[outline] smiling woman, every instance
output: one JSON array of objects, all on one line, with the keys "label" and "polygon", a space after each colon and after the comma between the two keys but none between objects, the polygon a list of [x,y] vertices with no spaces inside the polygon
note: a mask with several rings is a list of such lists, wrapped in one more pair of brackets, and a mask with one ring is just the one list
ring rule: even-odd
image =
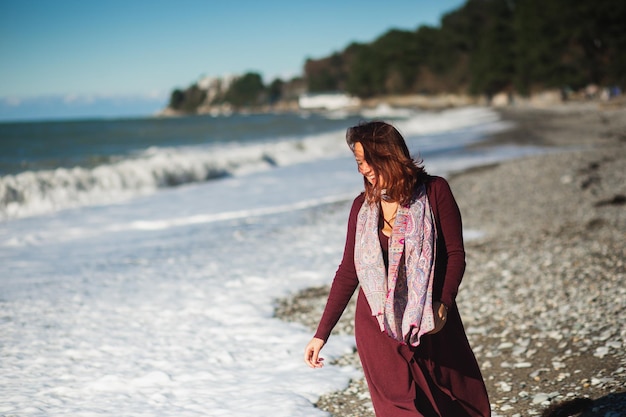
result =
[{"label": "smiling woman", "polygon": [[372,186],[376,186],[377,175],[373,168],[368,164],[365,156],[363,147],[360,143],[356,143],[353,150],[359,173],[361,173],[365,178]]},{"label": "smiling woman", "polygon": [[383,122],[369,122],[348,129],[346,137],[352,150],[360,172],[364,177],[365,191],[354,200],[350,214],[343,258],[335,275],[326,306],[314,337],[305,348],[304,360],[312,368],[322,368],[324,359],[318,356],[356,289],[360,286],[355,316],[355,336],[359,355],[376,415],[381,417],[454,416],[483,417],[490,416],[490,406],[484,381],[466,336],[455,300],[465,267],[465,259],[460,212],[447,182],[442,178],[427,175],[423,167],[412,158],[401,134],[392,126]]}]

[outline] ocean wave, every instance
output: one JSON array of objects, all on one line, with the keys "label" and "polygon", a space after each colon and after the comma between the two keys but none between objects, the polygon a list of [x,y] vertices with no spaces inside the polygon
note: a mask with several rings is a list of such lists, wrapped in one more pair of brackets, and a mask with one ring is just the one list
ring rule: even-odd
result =
[{"label": "ocean wave", "polygon": [[[283,166],[343,155],[349,155],[343,130],[299,138],[284,138],[280,140],[249,144],[230,144],[190,147],[153,147],[131,157],[93,167],[58,168],[51,170],[30,171],[0,177],[0,220],[5,220],[49,213],[59,210],[88,205],[116,203],[134,197],[154,192],[158,189],[217,179],[227,176],[243,175]],[[500,119],[495,112],[486,108],[465,108],[448,110],[436,113],[400,112],[405,118],[394,122],[405,135],[424,135],[452,131],[479,125],[486,126]],[[389,116],[390,109],[378,109],[380,116]],[[377,115],[367,114],[370,119]]]},{"label": "ocean wave", "polygon": [[14,175],[8,175],[0,178],[0,219],[4,220],[48,213],[63,209],[87,205],[119,202],[129,198],[154,192],[158,189],[217,179],[227,176],[240,175],[331,156],[347,152],[341,133],[337,132],[298,139],[243,145],[232,144],[219,146],[167,148],[150,148],[134,157],[90,168],[81,167],[34,171],[28,171]]}]

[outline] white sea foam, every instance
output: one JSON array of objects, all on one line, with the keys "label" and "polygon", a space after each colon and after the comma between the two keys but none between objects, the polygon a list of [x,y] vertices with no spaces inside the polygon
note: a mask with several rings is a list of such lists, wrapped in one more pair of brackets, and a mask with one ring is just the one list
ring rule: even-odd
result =
[{"label": "white sea foam", "polygon": [[[5,244],[0,252],[0,274],[3,291],[0,300],[0,402],[6,415],[25,415],[234,416],[267,415],[288,417],[325,415],[311,405],[323,393],[344,387],[356,370],[329,366],[318,372],[306,368],[301,353],[312,331],[273,318],[273,299],[303,287],[323,284],[332,275],[342,248],[346,200],[356,193],[360,185],[349,158],[321,163],[294,165],[247,176],[171,189],[121,205],[65,211],[52,216],[26,218],[5,223],[0,232]],[[353,348],[353,339],[335,337],[324,350],[328,361]],[[313,179],[312,171],[323,170],[333,183]],[[341,203],[342,209],[329,211],[329,204]]]},{"label": "white sea foam", "polygon": [[334,156],[348,151],[338,135],[328,134],[297,140],[286,140],[270,143],[202,147],[162,148],[151,148],[134,158],[92,168],[59,168],[54,170],[30,171],[0,178],[0,219],[15,218],[53,212],[60,209],[121,201],[139,195],[151,193],[158,189],[196,182],[201,182],[230,175],[238,175],[266,170],[276,166],[281,166]]},{"label": "white sea foam", "polygon": [[413,117],[396,122],[395,125],[406,135],[424,135],[434,133],[453,131],[459,129],[466,129],[472,127],[481,127],[481,129],[490,129],[494,127],[489,125],[495,124],[498,129],[506,126],[501,123],[499,115],[491,109],[476,107],[462,107],[442,111],[438,113],[428,113],[424,112],[416,113]]}]

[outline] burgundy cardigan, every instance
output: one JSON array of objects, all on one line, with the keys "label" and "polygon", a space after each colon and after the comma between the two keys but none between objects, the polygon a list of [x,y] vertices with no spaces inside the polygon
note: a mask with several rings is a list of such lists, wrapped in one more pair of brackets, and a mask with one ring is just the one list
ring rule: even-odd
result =
[{"label": "burgundy cardigan", "polygon": [[[449,307],[453,306],[465,268],[465,255],[462,232],[462,224],[460,212],[447,181],[441,177],[429,176],[426,181],[427,194],[431,205],[437,227],[437,249],[433,290],[433,300],[441,302]],[[354,263],[354,254],[356,223],[356,217],[365,199],[363,192],[354,200],[349,216],[346,242],[343,257],[334,278],[326,306],[316,332],[315,337],[326,341],[341,316],[358,285],[358,280]]]}]

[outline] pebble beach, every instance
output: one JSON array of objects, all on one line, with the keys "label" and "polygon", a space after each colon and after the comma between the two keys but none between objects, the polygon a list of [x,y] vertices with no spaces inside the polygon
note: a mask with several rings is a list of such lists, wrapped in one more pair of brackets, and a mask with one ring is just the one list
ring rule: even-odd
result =
[{"label": "pebble beach", "polygon": [[[464,230],[481,231],[466,242],[467,267],[457,300],[466,331],[485,378],[494,416],[510,417],[568,415],[615,417],[626,416],[626,246],[626,106],[607,107],[597,103],[572,103],[546,108],[515,106],[498,109],[503,119],[514,124],[512,129],[498,133],[476,146],[527,145],[546,148],[543,154],[488,165],[452,174],[448,178],[462,213]],[[307,289],[277,302],[276,316],[284,320],[301,323],[314,330],[325,304],[329,285]],[[345,390],[324,395],[315,405],[335,417],[374,417],[364,378],[354,378]],[[335,330],[335,334],[352,334],[354,301],[349,307]],[[557,414],[579,399],[585,399],[586,411]],[[337,363],[359,367],[358,354],[354,352],[339,359]]]}]

